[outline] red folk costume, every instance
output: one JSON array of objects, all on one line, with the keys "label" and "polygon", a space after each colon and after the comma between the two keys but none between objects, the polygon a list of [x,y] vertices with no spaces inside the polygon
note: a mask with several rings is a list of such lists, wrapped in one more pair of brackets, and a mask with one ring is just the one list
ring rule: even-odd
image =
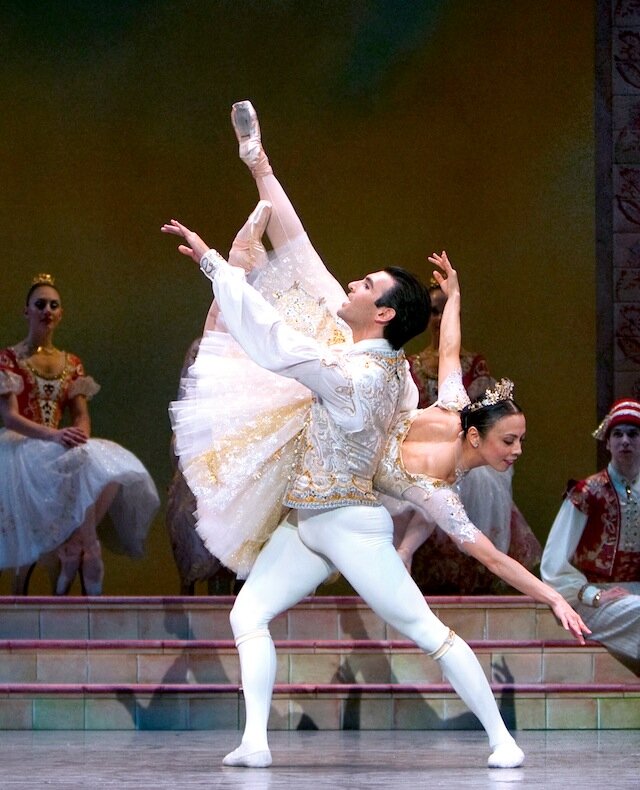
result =
[{"label": "red folk costume", "polygon": [[[592,632],[591,639],[599,641],[640,676],[640,477],[637,473],[627,478],[617,466],[613,458],[606,468],[587,478],[571,485],[551,528],[542,557],[541,577],[574,606]],[[593,436],[601,441],[610,441],[612,431],[617,425],[640,428],[640,402],[629,399],[616,402]],[[634,438],[629,440],[625,452],[632,452],[638,441]],[[631,464],[625,474],[633,471]]]},{"label": "red folk costume", "polygon": [[571,563],[582,572],[590,583],[598,584],[610,582],[632,582],[640,580],[640,551],[625,551],[620,546],[622,516],[619,498],[606,468],[584,480],[578,482],[568,493],[568,498],[576,508],[588,517],[585,526]]}]

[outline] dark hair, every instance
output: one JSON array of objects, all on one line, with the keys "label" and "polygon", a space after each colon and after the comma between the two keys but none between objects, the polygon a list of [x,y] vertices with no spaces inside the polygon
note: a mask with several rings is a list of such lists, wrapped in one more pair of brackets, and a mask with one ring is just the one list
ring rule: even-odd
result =
[{"label": "dark hair", "polygon": [[374,302],[379,307],[392,307],[395,311],[395,316],[384,328],[383,337],[387,339],[394,349],[398,349],[415,336],[426,330],[428,325],[431,311],[431,302],[428,289],[415,275],[399,267],[388,267],[383,270],[394,279],[395,283]]},{"label": "dark hair", "polygon": [[483,438],[494,425],[502,418],[509,415],[523,413],[519,405],[514,401],[510,399],[501,400],[496,403],[474,408],[474,404],[466,405],[461,412],[461,421],[463,433],[466,436],[470,427],[475,427],[480,435]]},{"label": "dark hair", "polygon": [[54,289],[60,297],[60,291],[56,286],[51,283],[44,281],[38,282],[32,284],[27,293],[25,305],[28,307],[31,296],[36,289],[40,287],[50,287]]}]

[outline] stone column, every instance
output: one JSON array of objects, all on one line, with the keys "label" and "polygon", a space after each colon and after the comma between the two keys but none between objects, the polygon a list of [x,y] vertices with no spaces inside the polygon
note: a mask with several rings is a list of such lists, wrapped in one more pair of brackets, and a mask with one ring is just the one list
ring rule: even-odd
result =
[{"label": "stone column", "polygon": [[613,400],[627,396],[640,399],[640,0],[598,0],[596,79],[597,186],[596,215],[597,229],[598,417],[603,416]]}]

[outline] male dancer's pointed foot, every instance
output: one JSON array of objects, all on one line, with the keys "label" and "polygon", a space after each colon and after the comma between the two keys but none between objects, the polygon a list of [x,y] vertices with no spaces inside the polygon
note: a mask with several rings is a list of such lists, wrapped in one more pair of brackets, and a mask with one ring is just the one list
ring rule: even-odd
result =
[{"label": "male dancer's pointed foot", "polygon": [[250,747],[246,747],[241,744],[238,748],[226,755],[223,759],[222,764],[226,766],[234,767],[255,768],[266,768],[270,766],[272,762],[271,754],[269,749],[252,751]]},{"label": "male dancer's pointed foot", "polygon": [[256,177],[272,174],[268,159],[262,146],[260,128],[256,112],[250,101],[246,100],[232,104],[231,120],[239,145],[239,157],[249,168]]},{"label": "male dancer's pointed foot", "polygon": [[519,767],[524,762],[525,756],[523,751],[519,748],[514,740],[513,740],[496,745],[488,759],[488,767],[493,768],[512,768]]}]

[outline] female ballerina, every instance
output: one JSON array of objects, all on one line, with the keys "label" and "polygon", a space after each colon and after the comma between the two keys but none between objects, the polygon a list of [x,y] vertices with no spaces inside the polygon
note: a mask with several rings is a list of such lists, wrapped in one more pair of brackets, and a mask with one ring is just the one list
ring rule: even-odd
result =
[{"label": "female ballerina", "polygon": [[[26,339],[0,351],[0,415],[5,427],[0,432],[0,568],[16,568],[13,593],[26,594],[31,567],[42,556],[55,551],[61,564],[54,591],[60,595],[67,593],[78,571],[85,594],[98,595],[102,590],[104,569],[96,527],[109,511],[122,552],[141,557],[146,533],[160,502],[156,488],[145,467],[132,453],[111,441],[90,438],[90,419],[87,401],[101,388],[86,374],[78,356],[55,348],[52,338],[64,315],[60,295],[50,274],[40,274],[34,280],[27,294],[25,312],[29,327]],[[61,424],[67,412],[71,423],[64,428]]]},{"label": "female ballerina", "polygon": [[[505,584],[471,557],[461,557],[452,543],[431,524],[426,523],[411,505],[406,504],[400,508],[396,505],[393,512],[396,548],[422,591],[431,594],[444,591],[456,591],[460,593],[500,592]],[[474,467],[460,482],[459,494],[469,517],[497,548],[513,557],[531,571],[539,562],[541,555],[540,544],[512,499],[512,469],[505,473],[497,472],[489,466]],[[432,309],[429,325],[429,343],[421,352],[407,358],[419,392],[419,408],[427,408],[438,400],[438,352],[442,314],[447,298],[434,279],[430,286]],[[495,385],[483,355],[461,349],[460,358],[463,384],[471,400],[479,400],[485,391]],[[417,551],[428,540],[428,545]]]},{"label": "female ballerina", "polygon": [[[588,629],[562,598],[520,566],[499,552],[500,562],[495,560],[490,542],[471,525],[459,504],[458,519],[447,517],[457,497],[452,487],[457,478],[456,462],[469,467],[489,462],[505,469],[518,457],[524,432],[524,419],[516,406],[507,407],[508,415],[500,419],[516,420],[507,426],[508,438],[503,438],[504,425],[483,431],[471,425],[462,439],[458,414],[436,406],[428,419],[435,438],[429,444],[420,432],[427,421],[418,419],[423,412],[411,413],[411,423],[419,423],[411,438],[402,434],[409,452],[417,447],[426,454],[428,462],[423,468],[411,455],[406,460],[408,467],[400,467],[401,474],[392,474],[384,462],[379,473],[380,487],[393,493],[399,492],[421,506],[429,498],[414,495],[424,489],[418,476],[423,473],[433,488],[446,492],[446,503],[438,496],[440,507],[431,513],[471,552],[491,563],[513,585],[550,606],[562,624],[582,642]],[[522,763],[523,755],[503,723],[484,673],[469,647],[432,614],[392,547],[389,533],[389,546],[384,550],[389,572],[401,576],[402,591],[420,609],[419,620],[432,633],[419,641],[441,665],[446,678],[481,721],[488,734],[492,750],[488,763],[493,767],[512,767]],[[283,263],[291,287],[296,289],[296,300],[283,300],[285,321],[303,304],[311,304],[318,295],[313,280],[303,299],[296,267],[301,261],[293,259],[289,251],[306,247],[305,265],[314,254],[298,220],[293,230],[283,219],[296,216],[270,169],[260,143],[257,121],[248,102],[234,106],[234,125],[240,141],[241,155],[254,171],[261,197],[274,205],[267,229],[275,249],[274,261]],[[205,502],[209,515],[215,516],[215,501],[228,502],[223,481],[227,472],[222,454],[223,438],[207,446],[205,429],[197,433],[196,398],[190,406],[174,405],[173,419],[178,438],[182,437],[185,448],[200,445],[186,457],[185,475],[191,466],[203,474],[194,476],[200,518],[200,501]],[[249,678],[245,678],[243,662],[243,684],[247,708],[247,720],[241,746],[225,758],[224,764],[247,767],[265,767],[272,761],[267,743],[267,724],[273,678],[265,666]],[[281,425],[272,409],[265,420],[255,413],[249,434],[258,426],[261,438],[247,449],[237,442],[241,434],[233,432],[229,445],[237,450],[229,465],[237,469],[246,458],[252,463],[259,457],[259,480],[263,471],[276,466],[284,459],[285,473],[292,459],[282,452],[287,446],[276,441],[265,451],[263,438],[275,427]],[[435,265],[441,265],[446,276],[436,275],[450,294],[451,321],[459,321],[459,295],[456,276],[445,255],[430,258]],[[209,387],[218,380],[210,371],[226,367],[226,360],[216,360],[215,354],[197,361],[190,374],[194,396],[209,376]],[[174,220],[163,227],[163,231],[184,237],[187,243],[178,249],[198,262],[206,247],[200,238]],[[201,519],[198,527],[214,554],[224,559],[223,553],[215,550],[222,524],[208,524]],[[456,337],[443,345],[443,375],[459,351],[459,328]],[[252,396],[258,391],[249,376],[235,382],[238,394],[250,387]],[[389,465],[398,463],[392,441],[387,449]],[[273,225],[284,245],[279,248],[271,235]],[[245,515],[256,502],[255,497],[245,500]],[[499,393],[490,399],[513,402]],[[215,404],[216,393],[211,392],[207,406]],[[249,486],[255,488],[256,476],[249,474]],[[332,570],[329,563],[321,569],[326,577]],[[297,405],[306,411],[309,402],[300,400]],[[408,486],[404,476],[407,469],[411,469]],[[244,397],[245,420],[249,399]],[[457,376],[452,369],[452,381],[459,377],[459,359]],[[454,421],[458,423],[455,435],[451,435]],[[244,535],[242,549],[251,540]],[[261,287],[259,274],[253,285]],[[257,543],[258,547],[264,542],[264,532]],[[205,336],[203,345],[213,338]],[[275,296],[276,307],[281,296]],[[203,413],[201,423],[208,419]],[[392,440],[398,435],[394,428]]]}]

